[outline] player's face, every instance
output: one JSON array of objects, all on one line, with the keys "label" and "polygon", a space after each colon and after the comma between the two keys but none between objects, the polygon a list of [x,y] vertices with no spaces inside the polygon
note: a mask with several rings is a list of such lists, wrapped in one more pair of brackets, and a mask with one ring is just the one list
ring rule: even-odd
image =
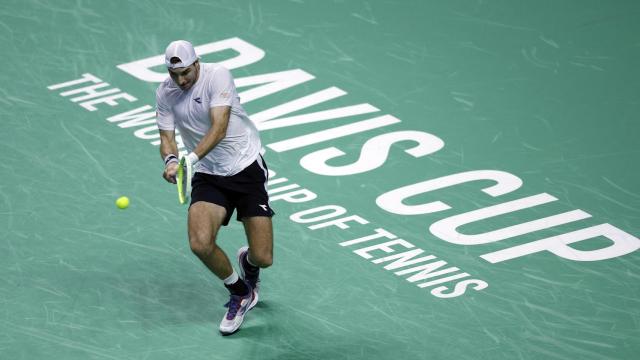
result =
[{"label": "player's face", "polygon": [[193,85],[197,81],[199,73],[199,63],[197,60],[195,63],[187,67],[183,68],[169,69],[169,73],[173,81],[184,91],[189,90]]}]

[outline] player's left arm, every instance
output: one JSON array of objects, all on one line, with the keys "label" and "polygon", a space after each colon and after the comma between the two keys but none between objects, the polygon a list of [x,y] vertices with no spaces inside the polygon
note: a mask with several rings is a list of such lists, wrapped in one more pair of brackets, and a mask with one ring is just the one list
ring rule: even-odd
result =
[{"label": "player's left arm", "polygon": [[216,106],[209,109],[209,111],[211,126],[205,135],[197,145],[193,152],[201,159],[209,153],[226,135],[228,125],[230,116],[231,108],[230,106]]},{"label": "player's left arm", "polygon": [[236,92],[234,81],[230,72],[227,68],[220,66],[215,72],[212,77],[208,78],[210,95],[209,112],[211,127],[195,148],[193,152],[201,159],[209,153],[224,137],[225,139],[231,113],[231,108]]}]

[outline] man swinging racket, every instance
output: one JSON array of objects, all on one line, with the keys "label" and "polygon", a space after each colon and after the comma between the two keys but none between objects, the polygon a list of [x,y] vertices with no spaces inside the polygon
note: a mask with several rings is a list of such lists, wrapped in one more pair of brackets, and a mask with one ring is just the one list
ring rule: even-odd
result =
[{"label": "man swinging racket", "polygon": [[[168,182],[175,183],[179,162],[175,132],[177,128],[189,152],[183,161],[193,169],[191,200],[188,212],[188,235],[191,250],[213,274],[223,281],[230,294],[227,311],[220,324],[220,332],[224,335],[232,334],[239,329],[247,312],[255,306],[258,300],[259,280],[259,269],[272,265],[273,235],[271,217],[275,214],[270,207],[266,189],[267,169],[265,162],[260,154],[261,144],[258,131],[243,109],[229,70],[217,64],[200,62],[191,43],[179,39],[169,44],[165,52],[165,61],[170,77],[160,84],[156,92],[157,110],[157,123],[161,138],[160,152],[165,164],[163,176]],[[237,210],[237,220],[243,223],[248,243],[237,251],[237,257],[240,275],[234,269],[225,253],[217,244],[218,231],[222,225],[228,224],[234,210]]]}]

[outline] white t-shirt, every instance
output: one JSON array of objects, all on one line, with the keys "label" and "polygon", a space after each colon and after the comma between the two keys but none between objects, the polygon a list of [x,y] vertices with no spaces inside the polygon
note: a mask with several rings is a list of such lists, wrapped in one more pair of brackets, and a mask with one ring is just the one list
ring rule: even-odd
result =
[{"label": "white t-shirt", "polygon": [[218,106],[231,106],[230,115],[226,136],[203,158],[196,165],[196,171],[215,175],[229,176],[237,174],[255,161],[258,157],[261,146],[258,130],[249,118],[241,105],[232,77],[228,69],[213,63],[200,63],[200,71],[198,80],[189,90],[184,91],[179,88],[170,77],[160,84],[156,92],[157,110],[156,120],[159,130],[178,130],[188,151],[193,151],[199,142],[211,127],[210,108]]}]

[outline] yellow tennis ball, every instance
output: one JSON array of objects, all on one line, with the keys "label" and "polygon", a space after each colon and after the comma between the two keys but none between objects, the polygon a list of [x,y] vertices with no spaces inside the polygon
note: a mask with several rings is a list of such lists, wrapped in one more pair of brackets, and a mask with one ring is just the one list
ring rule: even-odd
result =
[{"label": "yellow tennis ball", "polygon": [[116,200],[116,206],[120,209],[126,209],[129,205],[130,202],[128,197],[124,196],[120,197]]}]

